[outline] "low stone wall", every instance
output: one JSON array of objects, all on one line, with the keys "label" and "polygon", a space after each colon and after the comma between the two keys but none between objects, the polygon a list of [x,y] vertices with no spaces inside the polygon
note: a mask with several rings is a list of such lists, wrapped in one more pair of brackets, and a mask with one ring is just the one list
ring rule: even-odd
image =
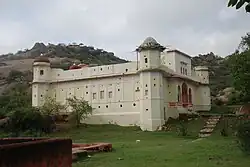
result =
[{"label": "low stone wall", "polygon": [[72,139],[60,139],[38,138],[5,138],[0,140],[0,166],[3,167],[60,167],[72,167]]}]

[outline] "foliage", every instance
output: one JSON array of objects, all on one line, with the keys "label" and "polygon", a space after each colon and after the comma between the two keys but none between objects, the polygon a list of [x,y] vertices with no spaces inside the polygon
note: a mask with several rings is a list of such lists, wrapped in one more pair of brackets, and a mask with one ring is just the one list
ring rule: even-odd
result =
[{"label": "foliage", "polygon": [[239,49],[243,49],[241,50],[246,51],[250,49],[250,33],[247,33],[246,35],[241,38],[241,41],[239,45]]},{"label": "foliage", "polygon": [[57,103],[55,98],[52,98],[48,96],[45,99],[44,103],[40,108],[39,106],[39,111],[44,115],[50,116],[57,115],[62,111],[66,109],[66,106],[61,104],[58,101]]},{"label": "foliage", "polygon": [[48,116],[44,115],[35,108],[31,107],[27,108],[15,109],[14,111],[10,112],[6,115],[9,119],[7,123],[4,128],[4,130],[10,133],[14,136],[18,136],[22,133],[25,132],[29,132],[28,134],[30,135],[41,136],[42,133],[47,133],[51,132],[54,126],[54,123],[51,117],[46,117]]},{"label": "foliage", "polygon": [[242,100],[247,101],[249,101],[250,99],[250,51],[248,50],[240,53],[238,53],[230,57],[230,61],[231,63],[230,68],[233,79],[233,83],[236,90],[238,90],[242,92]]},{"label": "foliage", "polygon": [[235,5],[236,9],[242,8],[241,7],[245,4],[246,4],[245,9],[246,12],[250,12],[250,0],[229,0],[228,5],[228,7],[234,7]]},{"label": "foliage", "polygon": [[69,98],[67,100],[68,104],[70,108],[72,111],[72,113],[71,118],[74,123],[75,121],[76,126],[79,127],[81,123],[81,120],[86,119],[91,113],[92,115],[92,112],[93,108],[89,105],[87,101],[86,101],[82,98],[83,99],[78,99],[74,96],[75,97]]},{"label": "foliage", "polygon": [[24,73],[20,72],[22,71],[12,70],[9,74],[7,78],[6,79],[7,82],[10,83],[15,81],[16,82],[22,82],[24,79],[24,75],[25,77]]},{"label": "foliage", "polygon": [[250,121],[249,121],[247,122],[246,122],[242,124],[238,127],[237,136],[239,140],[240,147],[245,153],[250,154],[250,141],[249,143],[250,139]]},{"label": "foliage", "polygon": [[188,134],[188,130],[187,125],[185,120],[180,120],[179,125],[178,131],[179,135],[183,136],[187,136]]},{"label": "foliage", "polygon": [[0,96],[0,117],[3,117],[10,112],[14,111],[16,109],[20,109],[27,108],[30,106],[31,102],[31,95],[26,91],[28,86],[24,84],[16,84],[15,87],[11,88],[11,89],[4,92],[4,94]]}]

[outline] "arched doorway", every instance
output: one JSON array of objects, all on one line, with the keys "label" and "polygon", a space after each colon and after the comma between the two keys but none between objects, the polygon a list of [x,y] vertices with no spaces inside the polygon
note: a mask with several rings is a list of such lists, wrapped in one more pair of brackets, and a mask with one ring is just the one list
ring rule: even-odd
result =
[{"label": "arched doorway", "polygon": [[182,85],[182,100],[183,106],[187,106],[188,104],[188,90],[187,85],[188,84],[184,83]]},{"label": "arched doorway", "polygon": [[190,87],[188,91],[188,97],[189,95],[188,100],[189,104],[192,104],[192,91]]}]

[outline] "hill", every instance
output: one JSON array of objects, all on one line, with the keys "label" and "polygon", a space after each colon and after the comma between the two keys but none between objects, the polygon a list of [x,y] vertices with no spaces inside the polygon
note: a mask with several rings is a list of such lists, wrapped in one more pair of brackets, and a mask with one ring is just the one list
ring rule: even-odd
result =
[{"label": "hill", "polygon": [[232,82],[231,84],[232,79],[230,75],[230,71],[228,65],[228,57],[224,58],[218,56],[211,52],[210,53],[201,55],[201,54],[192,58],[192,65],[194,66],[203,65],[208,67],[209,69],[210,86],[211,90],[211,95],[214,96],[218,95],[219,92],[224,89],[231,86]]},{"label": "hill", "polygon": [[35,43],[31,49],[21,50],[16,53],[11,53],[0,55],[0,93],[8,87],[9,87],[9,82],[8,84],[7,79],[11,71],[19,71],[24,72],[24,78],[26,78],[27,82],[31,81],[32,77],[30,77],[32,72],[32,64],[35,58],[41,55],[41,54],[45,55],[49,57],[51,61],[51,66],[59,68],[68,69],[68,67],[74,63],[82,63],[92,65],[102,65],[111,64],[124,63],[128,62],[128,61],[115,56],[114,53],[103,50],[104,49],[95,48],[92,46],[87,46],[83,44],[71,44],[67,45],[63,44],[50,44],[46,45],[43,43]]}]

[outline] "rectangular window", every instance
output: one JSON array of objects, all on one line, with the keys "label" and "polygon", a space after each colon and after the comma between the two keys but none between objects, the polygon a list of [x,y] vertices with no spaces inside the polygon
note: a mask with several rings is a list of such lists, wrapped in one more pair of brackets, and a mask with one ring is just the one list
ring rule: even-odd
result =
[{"label": "rectangular window", "polygon": [[44,74],[44,70],[40,70],[40,75],[43,75]]},{"label": "rectangular window", "polygon": [[187,76],[187,69],[185,69],[185,73]]},{"label": "rectangular window", "polygon": [[183,68],[181,66],[181,75],[183,72]]},{"label": "rectangular window", "polygon": [[148,90],[145,90],[145,96],[149,95],[148,94]]},{"label": "rectangular window", "polygon": [[108,97],[111,98],[112,98],[112,91],[109,91],[108,93]]},{"label": "rectangular window", "polygon": [[100,91],[100,99],[104,99],[104,91]]},{"label": "rectangular window", "polygon": [[91,98],[96,99],[97,94],[95,93],[93,93],[93,97]]}]

